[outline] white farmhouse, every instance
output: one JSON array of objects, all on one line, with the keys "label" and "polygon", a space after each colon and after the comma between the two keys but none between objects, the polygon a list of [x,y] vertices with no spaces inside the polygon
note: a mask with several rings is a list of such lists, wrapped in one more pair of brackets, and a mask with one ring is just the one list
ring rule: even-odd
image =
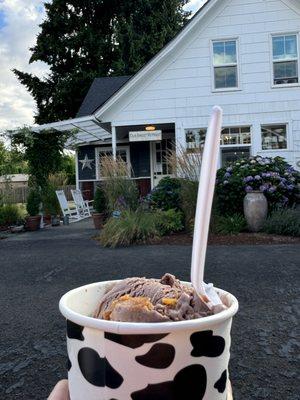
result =
[{"label": "white farmhouse", "polygon": [[296,168],[300,169],[300,89],[299,64],[300,0],[208,0],[179,34],[133,77],[100,78],[95,80],[75,119],[40,126],[36,129],[53,128],[63,130],[78,127],[78,147],[77,184],[84,190],[93,192],[96,182],[101,181],[100,157],[105,154],[119,155],[131,165],[142,193],[145,193],[169,172],[164,156],[174,141],[187,147],[191,152],[197,151],[205,135],[211,109],[216,103],[224,109],[224,126],[221,142],[220,165],[242,156],[259,154],[263,156],[282,156]]}]

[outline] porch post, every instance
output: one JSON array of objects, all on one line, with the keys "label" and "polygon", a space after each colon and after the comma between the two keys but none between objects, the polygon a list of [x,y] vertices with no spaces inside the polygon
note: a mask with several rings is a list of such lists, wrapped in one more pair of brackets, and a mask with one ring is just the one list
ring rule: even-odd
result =
[{"label": "porch post", "polygon": [[117,151],[115,150],[117,150],[116,135],[116,127],[112,125],[112,151],[114,160],[116,160]]},{"label": "porch post", "polygon": [[79,184],[79,178],[78,163],[78,150],[76,150],[75,155],[75,166],[76,182],[76,190],[79,190],[80,189]]}]

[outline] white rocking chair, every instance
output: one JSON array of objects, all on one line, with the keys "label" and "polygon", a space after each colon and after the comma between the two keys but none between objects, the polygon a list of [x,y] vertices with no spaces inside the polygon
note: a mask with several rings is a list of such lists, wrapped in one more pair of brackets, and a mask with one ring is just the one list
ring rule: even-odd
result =
[{"label": "white rocking chair", "polygon": [[83,218],[75,204],[75,206],[71,208],[66,198],[65,194],[63,190],[57,190],[56,193],[61,209],[62,212],[64,217],[68,216],[71,221],[69,222],[75,222],[80,220],[83,219]]},{"label": "white rocking chair", "polygon": [[90,203],[93,203],[93,200],[90,201],[86,200],[83,199],[82,192],[79,190],[71,190],[71,193],[76,207],[80,215],[84,218],[90,217],[91,215],[92,206],[90,206]]}]

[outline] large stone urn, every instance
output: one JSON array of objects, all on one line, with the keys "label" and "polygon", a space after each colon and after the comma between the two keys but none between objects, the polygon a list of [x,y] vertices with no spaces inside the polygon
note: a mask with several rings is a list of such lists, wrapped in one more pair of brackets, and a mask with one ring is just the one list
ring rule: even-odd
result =
[{"label": "large stone urn", "polygon": [[268,210],[268,203],[266,198],[262,192],[258,191],[254,191],[247,194],[244,199],[244,213],[248,226],[249,230],[252,232],[257,232],[261,230],[263,226],[267,216]]}]

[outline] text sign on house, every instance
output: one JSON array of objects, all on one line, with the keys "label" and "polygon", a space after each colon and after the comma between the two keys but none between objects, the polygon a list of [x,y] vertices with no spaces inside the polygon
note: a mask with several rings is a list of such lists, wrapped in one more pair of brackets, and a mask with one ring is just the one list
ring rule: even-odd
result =
[{"label": "text sign on house", "polygon": [[162,140],[162,131],[160,130],[157,130],[153,131],[135,131],[129,132],[129,141],[132,142],[151,141],[158,141]]}]

